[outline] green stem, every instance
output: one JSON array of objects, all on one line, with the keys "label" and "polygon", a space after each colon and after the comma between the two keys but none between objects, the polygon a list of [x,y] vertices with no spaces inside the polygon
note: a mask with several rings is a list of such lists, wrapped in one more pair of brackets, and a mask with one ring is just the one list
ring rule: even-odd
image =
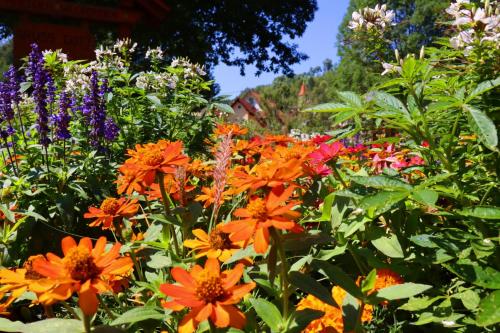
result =
[{"label": "green stem", "polygon": [[146,280],[143,273],[136,256],[133,250],[133,249],[129,252],[130,254],[131,260],[132,260],[138,275],[140,281],[146,281]]},{"label": "green stem", "polygon": [[[162,197],[162,202],[165,209],[165,215],[168,220],[170,213],[171,215],[170,205],[168,202],[168,196],[166,192],[164,181],[164,177],[163,173],[158,173],[158,179],[160,190]],[[181,252],[179,246],[175,230],[175,227],[171,224],[167,225],[171,230],[170,229],[171,236],[173,239],[174,246],[177,256],[179,256]]]},{"label": "green stem", "polygon": [[85,333],[91,333],[91,316],[89,316],[85,314],[83,314],[83,322]]},{"label": "green stem", "polygon": [[111,311],[104,300],[103,299],[101,295],[97,295],[99,299],[100,303],[103,307],[107,315],[112,319],[116,319],[116,317]]},{"label": "green stem", "polygon": [[283,316],[284,321],[288,320],[289,306],[289,296],[288,291],[289,289],[287,259],[285,253],[284,246],[281,237],[280,233],[275,228],[271,227],[269,230],[272,237],[274,241],[274,245],[276,246],[281,263],[280,275],[281,287],[282,288]]},{"label": "green stem", "polygon": [[345,190],[346,189],[349,188],[343,179],[338,171],[337,166],[336,168],[336,163],[333,163],[332,168],[333,171],[336,177],[342,184]]}]

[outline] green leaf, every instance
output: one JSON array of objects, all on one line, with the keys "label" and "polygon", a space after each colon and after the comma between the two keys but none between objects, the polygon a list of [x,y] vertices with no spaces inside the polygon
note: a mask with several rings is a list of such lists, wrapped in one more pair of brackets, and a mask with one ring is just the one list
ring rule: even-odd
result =
[{"label": "green leaf", "polygon": [[396,235],[392,234],[390,237],[384,236],[380,237],[371,241],[372,244],[380,251],[387,256],[393,258],[404,258],[404,254],[400,244]]},{"label": "green leaf", "polygon": [[310,108],[308,108],[302,111],[303,112],[313,112],[324,113],[324,112],[328,113],[335,112],[348,111],[352,109],[352,107],[348,105],[340,103],[323,103],[325,104],[320,104]]},{"label": "green leaf", "polygon": [[410,114],[403,103],[398,99],[392,95],[384,92],[376,91],[372,93],[375,101],[375,102],[379,107],[386,111],[390,111],[403,117],[407,120],[411,120]]},{"label": "green leaf", "polygon": [[456,262],[458,263],[446,264],[442,265],[453,273],[465,280],[473,284],[480,286],[484,288],[493,289],[500,289],[500,272],[490,267],[481,266],[473,264]]},{"label": "green leaf", "polygon": [[492,148],[497,147],[498,143],[498,135],[496,127],[492,120],[482,111],[472,106],[468,105],[464,105],[464,109],[468,111],[470,116],[469,121],[471,126],[476,133],[480,139],[488,148]]},{"label": "green leaf", "polygon": [[480,298],[478,294],[474,291],[469,289],[457,295],[456,294],[457,298],[461,299],[462,303],[463,303],[464,307],[470,310],[473,310],[477,308],[480,302]]},{"label": "green leaf", "polygon": [[322,209],[322,215],[319,220],[320,221],[330,221],[332,208],[333,202],[335,198],[335,192],[328,194],[324,199]]},{"label": "green leaf", "polygon": [[130,310],[124,313],[114,320],[111,324],[113,326],[125,324],[130,324],[142,321],[151,319],[158,320],[162,320],[166,318],[165,312],[161,312],[155,307],[151,307],[145,306],[143,307],[137,307]]},{"label": "green leaf", "polygon": [[312,262],[312,266],[319,270],[326,276],[328,277],[330,281],[346,290],[350,294],[359,299],[363,299],[363,294],[360,289],[352,279],[343,270],[324,261],[315,260]]},{"label": "green leaf", "polygon": [[149,261],[147,262],[147,266],[154,269],[159,269],[172,266],[172,262],[171,258],[168,257],[163,255],[158,252],[151,256]]},{"label": "green leaf", "polygon": [[395,300],[399,299],[408,298],[419,294],[433,287],[429,285],[412,283],[409,283],[405,283],[397,285],[390,286],[385,288],[383,288],[377,291],[374,296],[388,300]]},{"label": "green leaf", "polygon": [[437,201],[439,197],[439,194],[435,191],[428,189],[420,189],[413,191],[411,197],[415,200],[425,205],[432,206],[434,206]]},{"label": "green leaf", "polygon": [[241,249],[234,253],[229,259],[230,260],[225,261],[224,264],[230,264],[238,261],[244,258],[249,257],[253,257],[257,255],[252,244],[252,245],[247,246],[245,249]]},{"label": "green leaf", "polygon": [[488,91],[500,85],[500,77],[498,77],[497,79],[484,81],[478,84],[478,85],[471,93],[468,97],[466,101],[467,102],[471,101],[471,100],[487,91]]},{"label": "green leaf", "polygon": [[354,176],[350,177],[351,180],[358,184],[378,189],[389,190],[411,190],[412,186],[398,179],[388,177],[381,175],[376,176],[366,177]]},{"label": "green leaf", "polygon": [[410,192],[406,191],[381,191],[373,195],[369,196],[362,199],[360,203],[360,207],[366,210],[368,214],[372,218],[385,212],[389,210],[395,204],[403,200],[409,196]]},{"label": "green leaf", "polygon": [[360,96],[354,92],[348,91],[340,91],[342,92],[337,92],[337,94],[341,100],[347,104],[352,106],[356,108],[362,108],[363,106],[363,102]]},{"label": "green leaf", "polygon": [[291,324],[287,328],[287,333],[299,333],[303,331],[312,321],[321,317],[324,315],[324,312],[310,309],[304,309],[304,310],[293,312],[292,317]]},{"label": "green leaf", "polygon": [[490,219],[495,220],[500,219],[500,209],[499,207],[487,206],[476,206],[472,207],[468,207],[458,212],[459,215],[474,217],[484,219]]},{"label": "green leaf", "polygon": [[344,325],[344,332],[349,332],[353,331],[356,327],[358,323],[359,317],[358,312],[359,314],[359,301],[349,293],[346,293],[342,306],[343,319]]},{"label": "green leaf", "polygon": [[481,301],[479,305],[479,310],[476,318],[476,322],[478,325],[483,327],[493,325],[500,322],[500,290],[498,290],[493,292],[487,296],[483,299]]},{"label": "green leaf", "polygon": [[377,274],[376,269],[372,269],[370,272],[362,282],[361,286],[361,290],[363,294],[365,294],[370,291],[375,287],[376,278]]},{"label": "green leaf", "polygon": [[153,95],[146,95],[146,97],[155,107],[159,108],[163,107],[163,105],[161,101],[157,96]]},{"label": "green leaf", "polygon": [[303,291],[314,296],[324,302],[332,306],[337,306],[337,305],[330,292],[322,285],[314,279],[308,275],[295,271],[289,273],[289,279],[292,284]]},{"label": "green leaf", "polygon": [[34,332],[39,333],[80,333],[84,331],[83,323],[79,320],[71,319],[53,318],[34,322],[27,324],[17,321],[13,322],[5,318],[0,318],[0,332],[7,332],[32,333]]},{"label": "green leaf", "polygon": [[280,332],[284,325],[282,317],[280,312],[276,306],[272,303],[264,299],[259,299],[252,298],[250,301],[258,316],[268,325],[272,332]]},{"label": "green leaf", "polygon": [[397,309],[399,309],[409,311],[419,311],[427,308],[431,305],[438,300],[445,298],[441,296],[439,296],[431,298],[427,296],[422,296],[424,297],[415,298],[411,298],[404,304]]},{"label": "green leaf", "polygon": [[217,109],[227,114],[233,114],[234,112],[233,108],[230,105],[222,103],[213,103],[212,105]]}]

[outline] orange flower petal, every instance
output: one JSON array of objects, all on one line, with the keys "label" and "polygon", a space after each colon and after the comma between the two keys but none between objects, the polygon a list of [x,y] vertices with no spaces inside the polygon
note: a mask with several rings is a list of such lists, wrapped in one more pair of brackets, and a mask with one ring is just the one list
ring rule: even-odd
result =
[{"label": "orange flower petal", "polygon": [[64,255],[66,255],[70,249],[71,249],[77,246],[76,241],[70,236],[66,236],[68,237],[63,238],[61,242],[62,246],[62,250]]},{"label": "orange flower petal", "polygon": [[183,285],[183,287],[194,290],[195,288],[196,290],[196,282],[190,274],[185,270],[179,267],[175,267],[171,269],[171,274],[174,279],[174,280]]}]

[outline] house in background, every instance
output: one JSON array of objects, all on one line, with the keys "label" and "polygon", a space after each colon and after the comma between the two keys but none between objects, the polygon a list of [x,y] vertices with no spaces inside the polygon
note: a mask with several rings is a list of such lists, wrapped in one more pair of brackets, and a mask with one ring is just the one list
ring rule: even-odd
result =
[{"label": "house in background", "polygon": [[231,104],[232,109],[234,110],[234,114],[228,115],[228,121],[238,123],[246,121],[253,120],[257,122],[261,127],[267,127],[265,117],[265,113],[261,105],[261,98],[259,93],[254,90],[248,90],[234,100]]}]

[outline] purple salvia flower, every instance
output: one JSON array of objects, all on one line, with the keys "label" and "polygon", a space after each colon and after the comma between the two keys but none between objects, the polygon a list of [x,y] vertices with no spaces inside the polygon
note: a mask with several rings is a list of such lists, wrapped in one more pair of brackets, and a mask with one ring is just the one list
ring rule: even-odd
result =
[{"label": "purple salvia flower", "polygon": [[119,128],[115,122],[111,117],[108,117],[105,122],[104,135],[105,140],[110,141],[110,142],[115,140],[119,133]]},{"label": "purple salvia flower", "polygon": [[55,128],[55,134],[57,138],[61,140],[65,140],[71,138],[71,135],[68,129],[69,124],[71,117],[67,111],[70,106],[70,100],[64,91],[60,93],[59,104],[59,113],[51,116],[52,123]]},{"label": "purple salvia flower", "polygon": [[36,123],[36,126],[38,131],[40,144],[46,147],[50,143],[48,121],[47,98],[47,80],[50,79],[50,73],[47,72],[44,67],[44,61],[43,56],[36,43],[32,44],[32,50],[29,55],[28,66],[27,70],[29,75],[31,75],[33,88],[33,96],[35,103],[35,112],[38,116]]},{"label": "purple salvia flower", "polygon": [[54,103],[55,99],[55,95],[56,89],[52,76],[47,72],[46,82],[47,90],[47,103],[50,104]]},{"label": "purple salvia flower", "polygon": [[4,76],[8,85],[9,89],[10,97],[12,102],[17,105],[21,101],[20,88],[20,79],[14,66],[12,65],[11,65],[8,70],[8,71],[4,73]]},{"label": "purple salvia flower", "polygon": [[14,117],[14,112],[12,108],[12,99],[11,97],[9,84],[6,82],[0,82],[0,116],[1,121],[5,121],[10,122]]}]

